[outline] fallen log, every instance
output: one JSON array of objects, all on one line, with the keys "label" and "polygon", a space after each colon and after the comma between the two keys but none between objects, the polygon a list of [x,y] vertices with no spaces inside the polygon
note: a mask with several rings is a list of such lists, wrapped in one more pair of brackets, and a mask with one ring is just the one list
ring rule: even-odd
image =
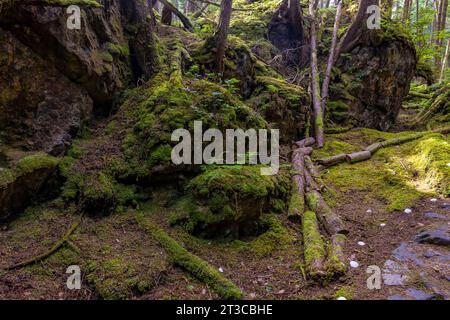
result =
[{"label": "fallen log", "polygon": [[305,265],[308,272],[311,278],[315,278],[322,277],[326,275],[324,268],[325,254],[326,254],[323,240],[320,234],[316,216],[314,212],[310,211],[306,211],[302,218],[302,225],[303,237],[304,253]]},{"label": "fallen log", "polygon": [[304,156],[302,152],[297,150],[293,152],[292,160],[293,170],[295,171],[295,175],[292,178],[292,189],[291,198],[289,203],[288,214],[288,219],[295,221],[299,219],[302,215],[305,209],[305,202],[304,198],[305,192],[304,164]]},{"label": "fallen log", "polygon": [[369,151],[372,155],[373,154],[383,147],[382,144],[383,143],[376,143],[372,144],[365,148],[365,151]]},{"label": "fallen log", "polygon": [[319,159],[317,162],[322,165],[326,166],[330,166],[344,161],[346,160],[346,154],[337,154],[339,155],[332,156],[328,158],[323,159]]},{"label": "fallen log", "polygon": [[342,220],[327,204],[319,192],[315,190],[311,190],[306,193],[306,201],[310,210],[315,212],[319,221],[325,230],[329,235],[340,234],[348,234],[348,229],[346,229]]},{"label": "fallen log", "polygon": [[327,134],[335,134],[344,133],[349,131],[353,129],[353,127],[345,127],[341,128],[328,128],[323,131]]},{"label": "fallen log", "polygon": [[[441,128],[435,129],[431,131],[418,133],[386,140],[381,142],[372,144],[367,147],[362,151],[357,152],[350,154],[345,154],[345,159],[350,163],[355,163],[359,161],[364,161],[369,159],[380,149],[409,142],[414,140],[419,139],[431,133],[435,133],[446,134],[450,133],[450,127]],[[331,166],[338,163],[342,162],[344,156],[343,154],[339,154],[330,157],[317,160],[318,163],[327,166]]]},{"label": "fallen log", "polygon": [[344,255],[343,250],[344,245],[346,240],[346,236],[342,234],[336,234],[331,237],[331,241],[328,248],[328,255],[327,259],[325,263],[325,267],[327,272],[327,276],[331,278],[337,276],[345,274],[347,270],[347,266]]},{"label": "fallen log", "polygon": [[294,144],[300,148],[307,147],[311,146],[315,144],[315,139],[313,137],[310,137],[306,138],[297,142]]},{"label": "fallen log", "polygon": [[355,163],[360,162],[365,160],[370,159],[371,155],[372,155],[370,151],[360,151],[358,152],[357,152],[349,154],[346,155],[346,159],[348,163]]}]

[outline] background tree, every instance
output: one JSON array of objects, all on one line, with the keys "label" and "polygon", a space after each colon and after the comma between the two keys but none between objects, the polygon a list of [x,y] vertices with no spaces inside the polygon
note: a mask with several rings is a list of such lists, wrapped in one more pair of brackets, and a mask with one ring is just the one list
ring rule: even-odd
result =
[{"label": "background tree", "polygon": [[231,17],[232,11],[232,0],[222,0],[220,12],[220,15],[218,28],[214,36],[215,50],[215,67],[217,74],[223,74],[224,70],[224,63],[223,63],[225,52],[227,45],[228,35]]}]

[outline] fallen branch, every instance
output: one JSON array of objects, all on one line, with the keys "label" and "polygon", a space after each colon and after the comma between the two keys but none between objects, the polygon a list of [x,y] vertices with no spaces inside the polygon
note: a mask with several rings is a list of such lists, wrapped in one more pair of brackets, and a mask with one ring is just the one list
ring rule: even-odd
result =
[{"label": "fallen branch", "polygon": [[243,295],[242,291],[231,281],[223,276],[219,271],[204,260],[189,252],[179,244],[162,229],[160,227],[145,219],[142,214],[136,214],[136,220],[140,226],[144,228],[164,249],[173,263],[184,269],[216,291],[222,299],[240,299]]},{"label": "fallen branch", "polygon": [[68,242],[70,237],[77,228],[81,222],[82,218],[82,215],[76,222],[71,225],[71,226],[62,238],[57,242],[47,251],[39,255],[24,261],[8,267],[4,268],[4,270],[11,270],[24,267],[38,262],[41,261],[50,256],[57,251],[67,242]]},{"label": "fallen branch", "polygon": [[348,163],[355,163],[360,162],[371,158],[371,152],[369,151],[360,151],[358,152],[357,152],[349,154],[346,155],[346,159]]}]

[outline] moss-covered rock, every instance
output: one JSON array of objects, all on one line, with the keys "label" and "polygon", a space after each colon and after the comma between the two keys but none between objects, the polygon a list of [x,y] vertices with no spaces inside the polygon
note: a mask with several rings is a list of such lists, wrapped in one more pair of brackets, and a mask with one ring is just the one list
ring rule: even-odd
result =
[{"label": "moss-covered rock", "polygon": [[267,120],[272,128],[280,129],[280,138],[281,142],[288,143],[299,140],[307,135],[308,129],[308,123],[310,116],[310,100],[309,96],[301,87],[289,84],[284,80],[266,76],[257,76],[257,86],[247,103]]},{"label": "moss-covered rock", "polygon": [[58,164],[59,160],[44,153],[36,153],[22,157],[12,168],[0,168],[0,220],[8,217],[23,208],[29,203],[30,199],[37,195],[48,178],[55,170]]},{"label": "moss-covered rock", "polygon": [[205,171],[190,182],[188,188],[200,206],[190,211],[186,226],[194,234],[209,238],[234,238],[256,233],[260,228],[259,219],[262,213],[278,210],[285,210],[284,205],[280,208],[276,199],[285,200],[290,187],[288,174],[282,172],[274,176],[262,176],[260,170],[262,166],[226,166],[208,167]]}]

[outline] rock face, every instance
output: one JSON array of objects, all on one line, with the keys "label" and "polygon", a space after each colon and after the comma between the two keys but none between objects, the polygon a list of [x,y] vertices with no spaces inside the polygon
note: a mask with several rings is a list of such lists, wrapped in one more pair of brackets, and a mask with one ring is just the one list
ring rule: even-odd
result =
[{"label": "rock face", "polygon": [[66,77],[87,91],[97,106],[104,108],[111,104],[117,92],[124,87],[129,71],[126,57],[128,50],[122,25],[119,0],[101,0],[102,8],[81,8],[81,24],[80,29],[71,30],[67,28],[67,20],[70,15],[66,12],[66,8],[57,7],[25,6],[16,5],[13,9],[5,12],[0,16],[1,27],[5,30],[9,30],[20,41],[53,65]]},{"label": "rock face", "polygon": [[368,41],[358,44],[338,60],[338,66],[342,72],[340,76],[342,86],[335,86],[331,93],[331,100],[344,101],[349,106],[348,115],[355,120],[357,125],[384,130],[388,129],[394,124],[404,98],[408,93],[410,84],[415,72],[417,61],[416,53],[414,47],[403,36],[391,37],[387,36],[388,31],[382,30]]},{"label": "rock face", "polygon": [[11,33],[6,31],[0,34],[0,136],[2,141],[6,144],[30,150],[42,150],[55,155],[63,153],[66,147],[77,132],[82,122],[88,119],[91,113],[93,104],[91,99],[84,89],[76,85],[58,71],[54,66],[37,55],[29,48],[18,41]]}]

